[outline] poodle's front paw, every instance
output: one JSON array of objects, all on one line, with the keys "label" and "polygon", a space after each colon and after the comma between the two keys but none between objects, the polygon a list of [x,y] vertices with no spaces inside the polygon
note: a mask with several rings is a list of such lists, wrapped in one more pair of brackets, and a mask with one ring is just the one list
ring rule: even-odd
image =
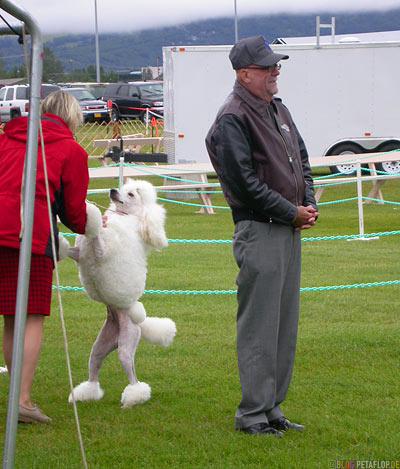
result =
[{"label": "poodle's front paw", "polygon": [[[103,397],[104,391],[101,389],[98,381],[86,381],[81,383],[73,389],[73,393],[75,401],[99,400]],[[70,404],[73,402],[72,393],[71,393],[68,400]]]},{"label": "poodle's front paw", "polygon": [[86,202],[86,209],[87,217],[86,222],[85,231],[84,235],[88,237],[88,238],[92,238],[96,237],[99,233],[102,227],[102,216],[100,210],[96,206],[91,203]]},{"label": "poodle's front paw", "polygon": [[122,408],[128,408],[135,405],[143,403],[150,399],[151,395],[151,390],[150,386],[146,383],[142,382],[138,382],[137,384],[131,385],[126,386],[121,396],[121,400]]},{"label": "poodle's front paw", "polygon": [[60,261],[68,257],[69,253],[70,245],[68,241],[63,235],[59,234],[58,236],[59,244],[59,261]]}]

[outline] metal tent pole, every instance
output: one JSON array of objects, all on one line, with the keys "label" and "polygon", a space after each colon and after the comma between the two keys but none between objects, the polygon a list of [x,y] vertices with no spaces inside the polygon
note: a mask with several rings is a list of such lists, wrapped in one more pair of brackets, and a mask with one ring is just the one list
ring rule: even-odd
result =
[{"label": "metal tent pole", "polygon": [[234,0],[234,29],[235,39],[235,43],[238,42],[238,26],[237,9],[237,0]]},{"label": "metal tent pole", "polygon": [[95,42],[96,62],[96,82],[100,83],[100,69],[99,50],[99,46],[98,29],[97,8],[97,0],[94,0],[95,16]]},{"label": "metal tent pole", "polygon": [[30,94],[26,150],[25,155],[25,172],[23,184],[23,215],[24,231],[22,235],[20,248],[18,274],[18,281],[15,314],[12,361],[9,390],[6,429],[3,459],[3,469],[13,468],[14,463],[15,445],[18,421],[18,407],[24,337],[26,318],[26,311],[30,270],[33,218],[36,177],[36,167],[38,140],[40,94],[43,60],[43,43],[40,30],[36,22],[27,11],[15,5],[10,0],[0,0],[0,8],[24,23],[27,31],[31,36]]}]

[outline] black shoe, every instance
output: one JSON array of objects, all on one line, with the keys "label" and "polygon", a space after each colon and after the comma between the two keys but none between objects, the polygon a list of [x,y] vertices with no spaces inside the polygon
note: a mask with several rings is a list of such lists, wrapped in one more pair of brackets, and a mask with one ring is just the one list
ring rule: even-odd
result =
[{"label": "black shoe", "polygon": [[242,428],[238,428],[237,430],[250,434],[268,434],[273,435],[278,437],[282,437],[283,435],[281,432],[276,429],[271,427],[269,424],[263,422],[261,423],[254,424],[248,427]]},{"label": "black shoe", "polygon": [[290,422],[289,420],[284,417],[279,418],[274,420],[270,420],[269,425],[274,429],[278,431],[283,432],[287,431],[291,429],[299,431],[302,431],[306,428],[302,425]]}]

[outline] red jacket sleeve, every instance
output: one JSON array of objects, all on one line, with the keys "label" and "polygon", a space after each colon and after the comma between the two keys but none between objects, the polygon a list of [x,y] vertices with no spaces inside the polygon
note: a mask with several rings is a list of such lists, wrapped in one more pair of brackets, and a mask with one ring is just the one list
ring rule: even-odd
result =
[{"label": "red jacket sleeve", "polygon": [[70,150],[64,161],[61,176],[61,183],[58,197],[57,212],[62,223],[76,233],[84,234],[86,221],[86,205],[85,201],[87,193],[89,178],[87,163],[87,155],[84,149],[75,141],[71,141],[67,143],[70,147]]}]

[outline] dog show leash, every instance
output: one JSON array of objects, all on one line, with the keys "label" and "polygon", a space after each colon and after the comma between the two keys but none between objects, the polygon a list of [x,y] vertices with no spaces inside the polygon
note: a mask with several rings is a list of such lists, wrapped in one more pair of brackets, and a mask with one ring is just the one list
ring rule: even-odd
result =
[{"label": "dog show leash", "polygon": [[39,129],[41,146],[41,150],[43,162],[44,176],[47,203],[49,220],[51,240],[53,260],[56,282],[56,286],[59,309],[61,325],[63,335],[68,377],[72,399],[73,408],[79,443],[83,465],[84,468],[87,469],[87,465],[80,426],[76,403],[73,393],[73,385],[67,338],[66,333],[61,295],[58,267],[54,230],[52,219],[52,215],[50,199],[50,194],[48,182],[48,177],[43,134],[41,120],[39,120]]},{"label": "dog show leash", "polygon": [[117,214],[123,216],[127,216],[128,214],[124,212],[122,212],[115,210],[111,209],[108,207],[106,207],[96,202],[92,201],[86,200],[87,203],[90,203],[94,205],[107,211],[109,211]]}]

